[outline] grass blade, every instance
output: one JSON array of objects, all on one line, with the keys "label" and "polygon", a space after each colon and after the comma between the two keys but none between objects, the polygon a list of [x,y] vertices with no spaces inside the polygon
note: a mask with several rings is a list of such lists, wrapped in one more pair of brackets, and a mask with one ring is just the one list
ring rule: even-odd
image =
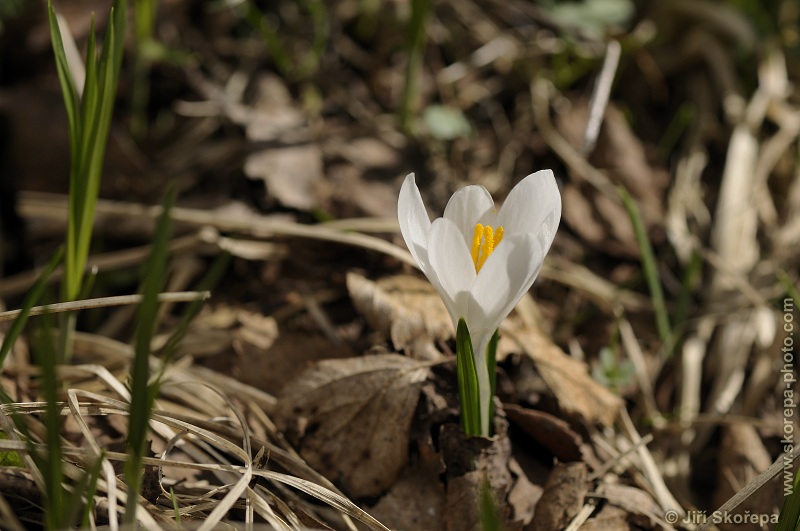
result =
[{"label": "grass blade", "polygon": [[143,301],[138,308],[135,337],[135,354],[131,368],[131,404],[127,439],[128,457],[124,468],[125,481],[128,486],[128,496],[124,520],[129,525],[135,525],[139,491],[141,486],[142,460],[145,454],[149,421],[157,385],[150,385],[149,360],[151,342],[156,328],[159,303],[158,296],[163,287],[166,271],[171,222],[170,212],[175,196],[174,190],[170,190],[165,197],[162,214],[159,219],[151,254],[145,267],[142,288]]},{"label": "grass blade", "polygon": [[[8,331],[0,347],[0,368],[4,365],[5,360],[12,347],[27,323],[29,311],[36,305],[41,298],[49,278],[61,260],[63,255],[63,248],[59,248],[42,272],[34,285],[24,299],[20,313],[15,319]],[[0,400],[6,403],[13,402],[1,387],[0,388]]]},{"label": "grass blade", "polygon": [[642,269],[650,292],[655,313],[658,332],[663,345],[671,351],[673,344],[671,327],[654,253],[646,232],[642,218],[632,198],[626,189],[620,185],[618,190],[632,223],[635,236],[640,250]]},{"label": "grass blade", "polygon": [[[205,299],[197,299],[190,302],[183,314],[179,323],[163,347],[160,352],[163,362],[163,368],[167,368],[166,367],[183,338],[184,338],[190,324],[199,312],[205,302]],[[196,291],[203,292],[210,291],[219,281],[226,270],[230,260],[230,253],[222,253],[215,261],[198,286]],[[161,379],[163,373],[159,375],[159,382]]]},{"label": "grass blade", "polygon": [[795,476],[793,490],[789,496],[785,497],[775,529],[775,531],[796,531],[800,526],[800,471]]},{"label": "grass blade", "polygon": [[71,75],[55,11],[51,0],[48,0],[48,11],[51,40],[54,53],[57,71],[61,87],[68,119],[71,142],[71,154],[73,161],[77,160],[78,139],[80,130],[79,123],[79,100],[76,87]]},{"label": "grass blade", "polygon": [[407,132],[411,131],[411,114],[417,98],[418,88],[417,86],[420,72],[422,68],[424,51],[427,40],[427,24],[428,16],[433,6],[432,0],[411,0],[411,17],[409,25],[408,45],[407,49],[408,57],[405,80],[405,84],[400,117],[401,128]]},{"label": "grass blade", "polygon": [[[56,350],[53,344],[53,333],[52,316],[45,314],[38,319],[41,325],[35,329],[31,335],[31,347],[34,359],[41,369],[42,389],[46,404],[45,423],[46,431],[45,435],[46,453],[31,449],[31,456],[41,472],[45,485],[45,520],[47,529],[59,529],[68,528],[72,523],[65,520],[68,514],[64,496],[61,442],[60,434],[62,421],[58,404],[58,392],[60,388],[56,374]],[[27,440],[32,442],[30,436],[26,436]]]}]

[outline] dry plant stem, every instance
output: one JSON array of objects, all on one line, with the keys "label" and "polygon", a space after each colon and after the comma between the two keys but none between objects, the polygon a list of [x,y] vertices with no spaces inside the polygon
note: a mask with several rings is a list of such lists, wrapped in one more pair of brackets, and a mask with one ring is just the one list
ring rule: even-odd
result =
[{"label": "dry plant stem", "polygon": [[[104,271],[136,266],[142,263],[150,253],[152,247],[148,245],[99,255],[87,259],[87,271],[96,268]],[[41,269],[21,273],[4,279],[0,287],[0,297],[5,297],[22,293],[29,289],[41,274]],[[193,235],[176,238],[170,244],[169,249],[171,254],[198,248],[203,243],[202,236],[198,233]],[[64,273],[63,267],[59,267],[51,274],[49,281],[55,282],[61,279]],[[66,196],[60,196],[62,201],[59,205],[59,209],[62,205],[65,209],[53,217],[63,217],[66,207]]]},{"label": "dry plant stem", "polygon": [[606,279],[598,275],[586,267],[572,262],[562,257],[554,255],[547,258],[540,274],[544,278],[558,282],[574,289],[595,303],[607,312],[614,312],[618,306],[622,306],[625,310],[634,312],[653,308],[647,296],[618,287]]},{"label": "dry plant stem", "polygon": [[680,422],[683,428],[680,438],[681,442],[681,449],[676,458],[677,470],[687,488],[691,469],[690,459],[691,455],[690,449],[697,433],[692,424],[701,410],[701,401],[702,369],[710,334],[713,329],[714,321],[705,317],[698,328],[697,334],[690,337],[684,342],[681,352],[681,387],[680,404],[678,413]]},{"label": "dry plant stem", "polygon": [[532,82],[530,89],[535,121],[539,132],[548,145],[564,162],[568,167],[616,204],[622,204],[616,187],[603,173],[594,168],[584,157],[563,138],[550,121],[549,113],[550,107],[550,94],[552,87],[549,82],[541,78],[537,78]]},{"label": "dry plant stem", "polygon": [[[30,317],[47,313],[56,313],[77,311],[96,308],[127,305],[141,303],[142,295],[128,295],[91,299],[62,303],[58,303],[30,308]],[[172,303],[179,302],[189,302],[199,300],[207,300],[210,296],[210,292],[179,292],[159,294],[159,301]],[[22,310],[13,310],[0,313],[0,322],[10,321],[14,319],[20,314]]]},{"label": "dry plant stem", "polygon": [[630,322],[625,317],[620,320],[619,326],[622,342],[628,356],[634,365],[636,377],[641,391],[645,411],[655,427],[660,428],[665,424],[665,420],[657,407],[655,400],[651,381],[651,377],[648,373],[645,358]]},{"label": "dry plant stem", "polygon": [[[643,472],[652,486],[656,498],[663,509],[677,511],[679,515],[684,515],[684,510],[674,497],[667,487],[664,481],[658,466],[648,448],[644,445],[639,445],[638,454],[641,461]],[[621,407],[620,412],[620,418],[623,429],[631,441],[636,445],[642,438],[638,433],[626,409]]]},{"label": "dry plant stem", "polygon": [[[548,256],[539,276],[577,289],[609,311],[618,303],[631,312],[651,307],[647,298],[631,291],[619,288],[584,267],[555,256]],[[343,220],[314,226],[280,222],[280,228],[297,227],[302,234],[284,234],[334,241],[363,247],[386,253],[416,268],[416,264],[406,250],[380,239],[364,234],[360,235],[344,231],[366,228],[354,221]],[[65,196],[32,192],[23,192],[20,197],[20,212],[27,217],[42,218],[59,218],[64,215],[59,209],[66,209]],[[220,221],[222,225],[216,225],[222,216],[204,211],[187,209],[173,208],[173,217],[178,213],[182,217],[173,219],[192,223],[200,226],[252,234],[259,237],[264,235],[263,231],[247,222]],[[149,252],[149,245],[138,248],[91,257],[87,265],[104,270],[126,267],[140,263]],[[119,215],[128,217],[154,219],[160,208],[134,204],[98,200],[96,208],[97,215]],[[202,228],[198,233],[174,239],[170,247],[172,253],[197,249],[203,242],[215,244],[224,249],[227,238],[214,238]],[[38,271],[20,274],[4,280],[0,290],[0,297],[21,293],[30,287],[38,276]],[[376,232],[398,232],[398,221],[379,218],[368,223],[366,229]],[[253,215],[267,226],[276,222]],[[51,278],[58,279],[63,272],[56,270]],[[619,199],[616,189],[612,187],[615,199]],[[336,238],[327,238],[331,233],[340,235]],[[272,234],[281,235],[279,231],[273,229]]]},{"label": "dry plant stem", "polygon": [[[629,457],[633,453],[638,451],[639,447],[649,444],[653,439],[652,434],[647,434],[638,441],[623,452],[618,454],[604,463],[603,465],[588,476],[588,481],[594,481],[605,475],[610,470],[614,467],[619,465],[621,466],[622,461]],[[627,469],[630,465],[630,460],[627,466],[623,466],[623,469]]]},{"label": "dry plant stem", "polygon": [[0,494],[0,517],[4,523],[5,528],[9,531],[25,531],[25,529],[19,521],[5,498]]},{"label": "dry plant stem", "polygon": [[[198,367],[188,367],[178,372],[167,374],[167,382],[177,379],[180,388],[189,383],[195,383],[199,380],[207,382],[215,377],[219,384],[232,394],[262,405],[254,409],[256,411],[275,402],[273,398],[266,404],[261,393],[247,398],[246,386],[238,385],[231,379]],[[264,441],[253,440],[258,445],[267,448],[271,459],[283,466],[315,481],[331,490],[336,490],[327,481],[305,465],[295,456],[290,455]],[[132,356],[130,346],[104,338],[99,338],[86,334],[78,334],[76,348],[76,353],[85,353],[88,345],[93,345],[97,355],[104,352],[127,359]],[[174,418],[195,426],[205,426],[206,431],[214,430],[234,439],[245,437],[241,430],[229,430],[228,426],[212,423],[198,423],[195,412],[192,416],[181,416],[174,413],[169,413]],[[81,396],[99,403],[103,403],[125,409],[124,402],[114,401],[97,394],[76,391],[76,396]],[[83,402],[80,406],[80,413],[105,414],[122,411],[104,406],[86,409]],[[158,423],[153,427],[155,432],[161,434],[166,441],[175,437],[175,431],[163,424]],[[193,445],[186,446],[180,443],[182,452],[187,452],[197,461],[208,461],[207,457],[195,450]],[[199,409],[201,415],[210,418],[219,417],[221,410],[216,407]],[[162,388],[164,396],[170,394],[176,386],[168,383]],[[78,366],[65,368],[68,372],[87,371],[89,367]],[[201,404],[209,406],[217,402],[207,397]],[[216,452],[217,457],[211,457],[212,462],[225,462]],[[119,392],[123,399],[127,399],[127,392],[124,388]]]},{"label": "dry plant stem", "polygon": [[589,518],[596,508],[596,504],[592,503],[586,503],[581,509],[575,516],[570,523],[565,529],[565,531],[578,531],[581,527]]},{"label": "dry plant stem", "polygon": [[[789,460],[793,463],[800,455],[800,444],[797,444],[788,455],[785,453],[780,455],[774,463],[766,470],[757,476],[744,487],[721,506],[716,511],[724,514],[729,513],[768,482],[781,473]],[[708,518],[705,522],[698,527],[696,531],[704,531],[710,528],[714,524],[714,519]]]},{"label": "dry plant stem", "polygon": [[613,40],[608,43],[604,62],[591,97],[589,108],[589,115],[581,148],[578,152],[584,157],[588,156],[594,149],[599,133],[603,118],[609,99],[611,88],[619,62],[621,47],[618,41]]},{"label": "dry plant stem", "polygon": [[[277,221],[255,214],[246,217],[232,218],[227,214],[194,209],[176,207],[171,210],[173,221],[198,226],[211,226],[223,231],[230,231],[262,237],[290,236],[330,241],[362,247],[390,255],[405,263],[416,267],[412,257],[406,250],[383,240],[369,235],[336,230],[322,225],[306,225],[283,221]],[[20,210],[23,215],[37,215],[47,217],[61,217],[67,208],[66,195],[25,192],[20,195]],[[96,215],[110,215],[134,218],[156,219],[161,211],[161,207],[104,200],[97,200]],[[53,212],[49,209],[63,209],[63,212]]]}]

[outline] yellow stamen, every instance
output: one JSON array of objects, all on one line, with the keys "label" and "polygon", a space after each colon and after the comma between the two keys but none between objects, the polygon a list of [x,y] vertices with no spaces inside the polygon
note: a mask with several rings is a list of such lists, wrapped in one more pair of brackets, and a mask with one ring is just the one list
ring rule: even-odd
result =
[{"label": "yellow stamen", "polygon": [[471,254],[473,261],[477,268],[478,257],[484,230],[484,226],[479,223],[475,225]]},{"label": "yellow stamen", "polygon": [[493,251],[503,238],[504,230],[502,227],[498,227],[496,233],[491,226],[484,226],[478,222],[475,228],[471,252],[471,255],[477,272],[479,272]]}]

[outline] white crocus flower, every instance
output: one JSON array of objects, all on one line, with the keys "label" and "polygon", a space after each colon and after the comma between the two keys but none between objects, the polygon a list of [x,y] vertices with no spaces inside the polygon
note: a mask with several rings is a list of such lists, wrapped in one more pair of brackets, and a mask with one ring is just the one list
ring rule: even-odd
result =
[{"label": "white crocus flower", "polygon": [[486,357],[486,350],[490,340],[501,323],[530,288],[538,274],[555,235],[561,217],[561,199],[552,170],[543,170],[527,176],[514,187],[498,212],[490,194],[483,186],[471,185],[458,190],[449,200],[443,216],[431,222],[412,173],[407,176],[401,188],[398,203],[398,214],[402,235],[415,260],[442,298],[455,326],[464,318],[471,338],[477,371],[481,410],[481,433],[488,434],[492,399]]}]

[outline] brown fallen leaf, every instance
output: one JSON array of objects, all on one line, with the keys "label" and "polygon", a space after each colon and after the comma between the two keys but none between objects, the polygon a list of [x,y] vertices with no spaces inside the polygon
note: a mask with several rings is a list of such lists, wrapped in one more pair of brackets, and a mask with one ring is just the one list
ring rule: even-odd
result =
[{"label": "brown fallen leaf", "polygon": [[597,515],[589,519],[580,526],[581,531],[629,531],[631,527],[628,522],[629,515],[627,511],[611,504],[606,504],[600,510]]},{"label": "brown fallen leaf", "polygon": [[531,522],[535,509],[535,507],[542,495],[543,491],[541,486],[531,482],[525,472],[520,465],[516,458],[512,457],[509,461],[509,470],[515,479],[507,498],[508,504],[511,509],[514,521],[521,526],[527,525]]},{"label": "brown fallen leaf", "polygon": [[431,530],[444,529],[444,514],[445,492],[444,486],[436,470],[419,462],[403,474],[400,478],[370,511],[373,516],[392,529],[415,530]]},{"label": "brown fallen leaf", "polygon": [[394,484],[408,460],[409,429],[422,385],[428,374],[428,365],[396,353],[317,362],[286,387],[275,411],[276,425],[298,449],[303,458],[318,471],[333,481],[352,497],[359,498],[380,495]]},{"label": "brown fallen leaf", "polygon": [[266,185],[267,194],[285,206],[306,210],[318,206],[317,185],[323,178],[323,156],[321,148],[311,140],[304,113],[295,107],[290,94],[284,83],[277,76],[263,75],[254,84],[255,97],[252,108],[240,108],[234,115],[235,120],[246,127],[246,136],[253,149],[244,164],[244,172],[252,179],[263,179]]},{"label": "brown fallen leaf", "polygon": [[549,339],[544,333],[537,329],[523,325],[516,325],[507,319],[506,326],[501,326],[501,343],[498,347],[498,360],[501,353],[520,349],[533,360],[541,376],[555,396],[561,409],[567,414],[576,415],[588,423],[599,422],[606,426],[613,424],[623,403],[622,399],[591,377],[586,364],[569,356]]},{"label": "brown fallen leaf", "polygon": [[[638,528],[647,529],[673,529],[663,518],[664,511],[659,507],[650,494],[636,487],[617,483],[603,483],[597,490],[597,495],[608,502],[604,508],[613,507],[619,508],[625,516],[625,527],[610,527],[608,521],[603,527],[599,526],[600,522],[596,523],[595,529],[628,529],[634,525]],[[613,516],[614,525],[616,525],[619,515],[619,511],[608,511],[604,517]],[[586,524],[598,519],[601,514],[594,518],[587,520]]]},{"label": "brown fallen leaf", "polygon": [[544,412],[522,407],[512,404],[504,404],[504,409],[510,422],[520,427],[524,432],[549,451],[557,459],[562,462],[581,461],[581,446],[583,442],[580,436],[570,428],[569,424],[563,420]]},{"label": "brown fallen leaf", "polygon": [[411,358],[437,360],[442,356],[434,347],[434,341],[450,339],[453,335],[453,327],[446,309],[439,296],[428,281],[409,275],[401,275],[385,278],[374,282],[354,273],[348,273],[347,278],[347,288],[354,305],[357,310],[373,328],[389,335],[395,349],[407,351]]},{"label": "brown fallen leaf", "polygon": [[525,527],[525,531],[563,531],[584,505],[584,498],[589,491],[588,472],[586,463],[557,463],[553,469],[544,487],[544,491],[541,498],[537,504],[531,524]]}]

